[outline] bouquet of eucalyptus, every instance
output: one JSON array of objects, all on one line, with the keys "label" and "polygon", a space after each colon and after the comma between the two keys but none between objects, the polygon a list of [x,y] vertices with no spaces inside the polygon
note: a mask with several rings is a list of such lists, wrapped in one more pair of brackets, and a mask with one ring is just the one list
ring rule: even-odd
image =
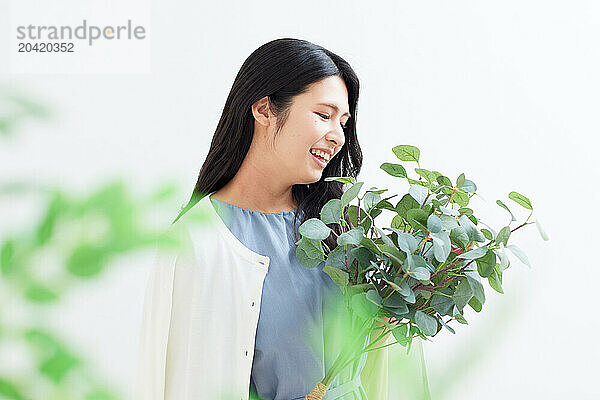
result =
[{"label": "bouquet of eucalyptus", "polygon": [[[340,288],[352,319],[352,331],[346,334],[350,338],[332,366],[306,399],[321,399],[335,376],[363,353],[398,343],[409,350],[413,339],[418,336],[425,340],[434,336],[443,328],[455,333],[449,322],[454,320],[467,325],[463,313],[466,304],[479,313],[485,301],[484,280],[497,292],[502,293],[502,276],[510,264],[507,250],[530,268],[530,263],[522,250],[514,244],[508,244],[512,232],[534,222],[542,238],[549,240],[539,221],[529,221],[534,210],[528,198],[513,191],[507,197],[531,212],[526,220],[511,228],[516,218],[504,201],[495,200],[511,216],[508,224],[497,231],[476,217],[473,210],[468,207],[471,197],[476,195],[476,185],[462,174],[453,182],[440,172],[419,168],[420,150],[411,145],[399,145],[392,149],[398,160],[416,163],[417,180],[410,178],[402,164],[383,163],[380,168],[393,177],[407,180],[410,185],[409,193],[392,202],[395,195],[381,198],[387,190],[372,187],[359,196],[364,182],[357,182],[351,177],[329,177],[324,180],[351,184],[339,199],[332,199],[323,206],[319,218],[311,218],[298,227],[302,237],[297,243],[297,257],[303,266],[311,269],[325,261],[323,269]],[[385,211],[392,212],[391,227],[377,227],[376,218]],[[385,346],[373,347],[391,332],[395,341]],[[324,241],[332,234],[336,236],[337,247],[330,249]],[[340,235],[329,227],[335,224],[340,224]]]}]

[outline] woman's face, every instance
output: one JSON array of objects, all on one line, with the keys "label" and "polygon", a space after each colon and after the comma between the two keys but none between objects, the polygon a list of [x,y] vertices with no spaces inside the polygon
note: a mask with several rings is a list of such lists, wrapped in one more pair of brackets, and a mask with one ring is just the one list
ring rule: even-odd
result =
[{"label": "woman's face", "polygon": [[309,90],[299,95],[295,96],[287,119],[274,140],[270,161],[277,174],[290,180],[288,184],[307,184],[319,181],[327,161],[318,161],[317,157],[311,153],[311,149],[320,149],[329,155],[329,162],[338,154],[345,142],[345,136],[342,126],[346,124],[349,118],[348,95],[344,81],[338,76],[329,76],[318,81],[309,86]]}]

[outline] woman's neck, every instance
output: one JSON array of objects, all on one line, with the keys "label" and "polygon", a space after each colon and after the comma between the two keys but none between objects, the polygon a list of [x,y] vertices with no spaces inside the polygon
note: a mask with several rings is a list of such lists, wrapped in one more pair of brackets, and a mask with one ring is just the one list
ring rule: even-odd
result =
[{"label": "woman's neck", "polygon": [[260,191],[241,188],[230,182],[222,188],[213,193],[210,197],[248,210],[260,212],[269,212],[273,213],[290,211],[296,209],[297,205],[293,198],[290,187],[287,193],[274,194],[266,190],[262,186]]}]

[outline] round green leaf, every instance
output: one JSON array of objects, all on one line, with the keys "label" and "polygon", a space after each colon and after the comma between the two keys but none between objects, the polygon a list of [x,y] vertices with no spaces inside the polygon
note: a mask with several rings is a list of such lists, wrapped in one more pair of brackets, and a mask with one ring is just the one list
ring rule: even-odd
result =
[{"label": "round green leaf", "polygon": [[434,317],[427,314],[421,311],[415,311],[415,321],[417,325],[425,335],[430,336],[434,336],[437,332],[437,321]]},{"label": "round green leaf", "polygon": [[459,186],[460,188],[461,189],[465,191],[465,192],[474,193],[476,192],[477,188],[474,182],[468,179],[465,179],[462,185]]},{"label": "round green leaf", "polygon": [[320,240],[324,240],[330,235],[331,229],[324,224],[320,219],[316,218],[310,218],[300,225],[299,230],[303,237],[306,237],[310,239]]},{"label": "round green leaf", "polygon": [[407,254],[413,253],[416,249],[418,244],[414,236],[408,233],[397,231],[396,230],[397,236],[398,247]]},{"label": "round green leaf", "polygon": [[340,199],[335,198],[329,200],[322,208],[320,214],[320,219],[326,224],[339,223],[342,215],[342,208]]},{"label": "round green leaf", "polygon": [[412,275],[409,275],[415,279],[422,280],[429,280],[430,278],[430,273],[428,269],[422,267],[418,267],[410,270],[411,274]]},{"label": "round green leaf", "polygon": [[337,242],[339,246],[348,245],[359,245],[364,235],[364,229],[360,226],[351,230],[343,233],[337,237]]},{"label": "round green leaf", "polygon": [[432,214],[428,217],[427,222],[427,227],[429,231],[433,233],[437,233],[441,231],[442,226],[441,219],[437,216],[433,214]]}]

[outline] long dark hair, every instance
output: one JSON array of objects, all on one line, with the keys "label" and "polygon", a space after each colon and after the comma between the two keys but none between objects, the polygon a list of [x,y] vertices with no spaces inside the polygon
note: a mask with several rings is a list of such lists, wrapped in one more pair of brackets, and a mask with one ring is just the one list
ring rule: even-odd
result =
[{"label": "long dark hair", "polygon": [[[294,223],[296,223],[298,215],[302,215],[301,223],[313,217],[318,218],[322,207],[329,199],[340,198],[343,192],[343,183],[335,181],[324,181],[325,177],[342,176],[358,177],[362,164],[362,154],[356,134],[356,117],[359,92],[359,80],[352,68],[343,58],[324,48],[307,41],[293,38],[281,38],[266,43],[259,47],[245,60],[236,77],[228,96],[206,158],[201,168],[191,199],[182,209],[173,223],[205,196],[222,188],[236,175],[247,153],[253,138],[254,117],[250,107],[263,97],[268,96],[270,109],[277,115],[276,135],[284,124],[294,97],[307,91],[309,85],[325,77],[337,75],[344,81],[348,94],[350,116],[345,127],[345,143],[338,154],[325,166],[320,181],[309,184],[295,184],[292,188],[292,195],[298,206]],[[334,236],[330,235],[326,242],[331,250],[336,246]],[[335,233],[341,233],[340,224],[330,224]],[[348,219],[346,207],[344,218]]]}]

